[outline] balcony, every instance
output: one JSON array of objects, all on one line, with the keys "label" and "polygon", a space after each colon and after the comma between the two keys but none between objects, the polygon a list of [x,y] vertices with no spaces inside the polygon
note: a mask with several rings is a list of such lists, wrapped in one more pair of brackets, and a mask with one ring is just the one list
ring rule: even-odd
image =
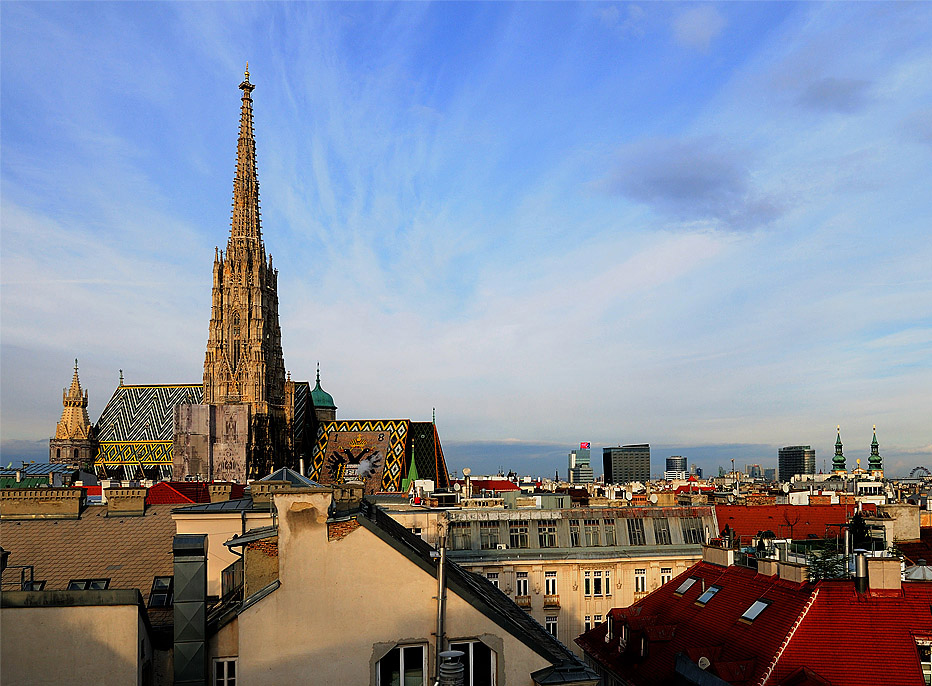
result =
[{"label": "balcony", "polygon": [[648,591],[641,591],[639,592],[635,592],[634,595],[634,602],[636,602],[642,599],[651,593]]},{"label": "balcony", "polygon": [[560,604],[559,595],[555,594],[551,595],[544,595],[544,609],[560,609]]},{"label": "balcony", "polygon": [[525,609],[531,609],[531,596],[527,595],[520,595],[515,597],[515,601],[518,606]]}]

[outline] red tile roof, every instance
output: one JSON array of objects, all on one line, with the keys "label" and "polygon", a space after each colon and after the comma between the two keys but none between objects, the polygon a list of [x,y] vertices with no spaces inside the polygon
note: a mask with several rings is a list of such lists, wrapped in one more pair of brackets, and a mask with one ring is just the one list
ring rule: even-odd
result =
[{"label": "red tile roof", "polygon": [[920,530],[920,535],[919,539],[911,541],[897,541],[897,547],[902,553],[908,565],[917,565],[920,559],[924,559],[928,563],[932,563],[932,528],[923,526]]},{"label": "red tile roof", "polygon": [[[709,671],[729,683],[779,686],[820,683],[819,678],[836,685],[857,686],[879,684],[923,684],[915,641],[917,635],[932,637],[932,582],[904,582],[902,591],[857,594],[852,580],[836,580],[797,584],[739,566],[722,567],[702,561],[630,608],[612,610],[608,618],[612,625],[612,639],[606,644],[607,622],[580,636],[576,642],[599,664],[635,685],[672,684],[678,652],[697,663],[702,656],[710,661]],[[739,618],[758,598],[771,601],[752,623]],[[722,587],[703,607],[696,604],[696,599],[713,584]],[[689,576],[698,580],[680,597],[674,592]],[[619,654],[619,639],[622,623],[628,626],[627,645]],[[648,637],[647,657],[639,658],[641,639]]]},{"label": "red tile roof", "polygon": [[[857,510],[857,505],[836,504],[838,505],[776,505],[756,506],[734,505],[716,505],[715,508],[720,532],[727,525],[745,540],[767,530],[773,531],[779,538],[805,539],[812,536],[822,538],[837,535],[839,530],[837,525],[847,523]],[[877,510],[873,504],[863,504],[863,511],[872,513]]]},{"label": "red tile roof", "polygon": [[[515,491],[520,490],[520,486],[506,479],[471,479],[471,487],[474,494],[484,491],[492,491],[496,492],[511,491]],[[454,483],[464,484],[464,481],[454,481]]]},{"label": "red tile roof", "polygon": [[[148,489],[146,500],[146,505],[161,504],[185,504],[210,503],[210,496],[207,482],[170,482],[166,481],[157,483]],[[243,497],[245,486],[238,484],[232,484],[233,489],[230,498],[235,499]]]}]

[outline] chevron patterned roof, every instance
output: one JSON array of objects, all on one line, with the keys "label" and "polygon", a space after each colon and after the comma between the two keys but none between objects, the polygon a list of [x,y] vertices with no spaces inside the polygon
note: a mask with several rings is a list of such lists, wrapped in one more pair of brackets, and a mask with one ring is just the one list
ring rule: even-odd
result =
[{"label": "chevron patterned roof", "polygon": [[98,437],[101,442],[154,441],[172,441],[174,407],[181,404],[201,404],[204,390],[200,384],[190,385],[124,385],[117,388],[101,415],[97,423],[99,433]]}]

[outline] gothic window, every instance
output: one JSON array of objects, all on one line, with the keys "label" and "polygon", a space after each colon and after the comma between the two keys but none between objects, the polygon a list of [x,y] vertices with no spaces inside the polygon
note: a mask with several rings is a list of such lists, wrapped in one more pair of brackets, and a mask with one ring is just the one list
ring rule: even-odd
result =
[{"label": "gothic window", "polygon": [[240,317],[238,313],[234,313],[231,330],[232,356],[232,366],[234,370],[237,368],[241,350],[240,339]]}]

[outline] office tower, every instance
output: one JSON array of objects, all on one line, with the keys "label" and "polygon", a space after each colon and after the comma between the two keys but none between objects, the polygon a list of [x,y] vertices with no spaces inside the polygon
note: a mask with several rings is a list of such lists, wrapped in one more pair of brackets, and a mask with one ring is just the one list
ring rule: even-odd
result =
[{"label": "office tower", "polygon": [[779,477],[781,481],[789,481],[794,475],[807,475],[815,473],[815,450],[808,445],[803,446],[789,446],[779,449],[778,456]]},{"label": "office tower", "polygon": [[594,475],[591,467],[590,442],[580,442],[580,448],[569,453],[568,476],[568,482],[575,484],[593,483],[594,479]]},{"label": "office tower", "polygon": [[650,444],[633,444],[629,445],[603,448],[603,464],[606,483],[625,483],[635,481],[648,481],[650,477]]},{"label": "office tower", "polygon": [[666,459],[666,468],[664,474],[664,479],[668,480],[681,479],[685,479],[687,476],[687,461],[685,457],[679,456],[671,456]]}]

